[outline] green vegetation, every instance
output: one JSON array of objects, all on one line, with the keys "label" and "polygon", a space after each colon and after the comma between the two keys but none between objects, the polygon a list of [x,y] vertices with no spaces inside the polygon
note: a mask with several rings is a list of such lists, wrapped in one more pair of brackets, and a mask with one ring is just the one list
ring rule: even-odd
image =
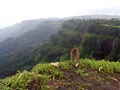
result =
[{"label": "green vegetation", "polygon": [[103,24],[104,26],[109,27],[120,28],[120,26],[112,25],[107,24]]},{"label": "green vegetation", "polygon": [[64,76],[62,71],[58,68],[52,65],[48,64],[38,64],[38,65],[34,67],[32,71],[38,74],[41,74],[49,76],[55,76],[55,78],[63,78]]},{"label": "green vegetation", "polygon": [[82,77],[85,77],[89,75],[89,74],[84,72],[86,71],[82,69],[83,70],[80,69],[75,72]]},{"label": "green vegetation", "polygon": [[48,87],[46,86],[48,83],[48,76],[35,74],[27,71],[25,71],[21,73],[20,72],[15,75],[11,77],[6,78],[0,81],[0,89],[3,90],[25,90],[30,88],[31,89],[32,88],[36,90],[42,89],[40,90],[46,90],[44,89]]},{"label": "green vegetation", "polygon": [[72,61],[74,62],[67,61],[63,61],[65,62],[60,62],[59,65],[60,68],[64,70],[66,70],[71,69],[74,65],[75,67],[76,62]]},{"label": "green vegetation", "polygon": [[[114,74],[115,72],[120,73],[120,62],[112,62],[103,60],[101,61],[97,61],[89,59],[82,59],[78,62],[80,63],[73,61],[75,62],[68,61],[60,62],[56,62],[57,64],[55,67],[54,65],[47,63],[43,64],[39,64],[34,67],[31,72],[26,71],[20,72],[17,73],[17,74],[7,78],[3,79],[0,80],[0,89],[3,90],[24,90],[28,89],[43,90],[47,90],[53,88],[56,90],[55,87],[50,87],[49,83],[53,80],[60,80],[65,78],[64,75],[66,73],[63,73],[69,71],[67,70],[75,69],[74,72],[78,75],[83,78],[89,77],[95,75],[96,75],[94,70],[94,74],[93,71],[88,71],[91,69],[93,69],[97,71],[97,72],[106,73],[110,73]],[[93,77],[95,78],[96,82],[100,83],[98,84],[103,84],[105,78],[98,76]],[[80,90],[84,90],[85,87],[80,84],[78,84],[77,89]],[[72,86],[71,82],[67,83],[67,82],[62,84],[66,87],[70,87]],[[115,78],[108,76],[110,77],[106,77],[109,81],[116,80]],[[92,87],[92,84],[88,83],[90,84],[84,84],[88,87]],[[75,65],[78,64],[77,66]],[[73,73],[72,71],[71,73]],[[74,78],[76,78],[75,76]]]},{"label": "green vegetation", "polygon": [[[26,34],[21,39],[17,40],[12,39],[12,43],[10,39],[8,44],[6,41],[5,45],[2,45],[0,49],[0,55],[4,55],[0,57],[1,62],[0,65],[0,69],[1,67],[0,73],[0,77],[3,78],[10,75],[15,74],[17,70],[23,71],[24,70],[30,70],[38,63],[55,62],[67,60],[70,60],[70,52],[72,48],[77,47],[79,48],[81,58],[94,58],[97,60],[106,59],[104,60],[115,61],[119,61],[120,59],[120,27],[119,29],[120,24],[120,20],[112,20],[114,19],[108,20],[99,19],[93,20],[85,20],[71,19],[73,20],[61,21],[46,21],[40,24],[40,25],[37,29]],[[115,67],[113,68],[109,68],[109,70],[105,70],[105,71],[112,72]],[[23,39],[24,42],[23,44],[26,46],[21,46],[20,41],[22,42],[22,40]],[[101,70],[104,71],[102,68],[101,66]],[[52,31],[53,32],[55,33],[53,35]],[[24,41],[24,40],[28,40],[26,41]],[[45,40],[44,42],[42,41]],[[29,44],[28,46],[26,45]],[[15,47],[18,46],[20,47]],[[6,55],[9,54],[11,55]],[[109,66],[104,66],[107,67]],[[118,71],[120,70],[115,70]]]},{"label": "green vegetation", "polygon": [[94,69],[96,69],[100,71],[103,71],[109,73],[120,72],[120,62],[112,62],[103,60],[99,61],[92,60],[88,59],[83,59],[85,60],[81,60],[80,63],[82,65],[86,67],[90,67]]}]

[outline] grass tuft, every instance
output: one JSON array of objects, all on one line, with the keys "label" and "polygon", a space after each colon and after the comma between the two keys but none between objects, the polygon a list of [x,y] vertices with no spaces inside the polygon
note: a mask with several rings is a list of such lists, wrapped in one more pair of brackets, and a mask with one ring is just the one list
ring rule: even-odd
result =
[{"label": "grass tuft", "polygon": [[25,90],[31,88],[35,90],[40,90],[38,89],[45,90],[41,88],[44,87],[48,87],[46,86],[48,82],[48,76],[39,75],[35,75],[30,72],[26,71],[23,71],[21,74],[20,72],[15,75],[11,77],[6,78],[0,81],[0,90]]},{"label": "grass tuft", "polygon": [[[94,69],[96,69],[99,70],[100,69],[100,71],[107,72],[108,73],[120,72],[120,62],[110,62],[110,61],[101,60],[101,61],[90,60],[90,59],[83,59],[80,61],[80,65],[85,66],[85,67],[90,67]],[[101,68],[101,69],[100,68]]]},{"label": "grass tuft", "polygon": [[55,76],[57,78],[63,78],[64,77],[63,73],[59,68],[49,64],[39,64],[35,67],[34,67],[32,71],[38,74],[41,74],[49,76],[50,75],[51,76]]}]

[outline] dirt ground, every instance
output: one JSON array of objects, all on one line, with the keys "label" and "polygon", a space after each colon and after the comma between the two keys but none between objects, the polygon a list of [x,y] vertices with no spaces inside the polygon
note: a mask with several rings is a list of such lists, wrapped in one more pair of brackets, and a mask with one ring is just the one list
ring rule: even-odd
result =
[{"label": "dirt ground", "polygon": [[[111,74],[103,72],[99,72],[98,70],[92,69],[88,69],[90,68],[85,69],[85,70],[86,75],[87,73],[88,75],[84,77],[82,77],[76,73],[76,70],[78,70],[78,67],[74,67],[74,68],[67,70],[63,70],[64,74],[64,78],[60,80],[56,79],[55,80],[51,80],[50,84],[49,87],[50,85],[50,90],[120,90],[120,73],[117,73]],[[84,69],[84,68],[81,67],[81,69]]]}]

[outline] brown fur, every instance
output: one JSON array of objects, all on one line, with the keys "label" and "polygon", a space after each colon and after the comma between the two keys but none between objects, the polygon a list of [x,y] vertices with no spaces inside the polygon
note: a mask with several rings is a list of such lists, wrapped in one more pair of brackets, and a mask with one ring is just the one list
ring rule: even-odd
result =
[{"label": "brown fur", "polygon": [[79,56],[79,49],[77,48],[73,48],[70,53],[71,60],[73,61],[74,60],[78,61],[80,57]]}]

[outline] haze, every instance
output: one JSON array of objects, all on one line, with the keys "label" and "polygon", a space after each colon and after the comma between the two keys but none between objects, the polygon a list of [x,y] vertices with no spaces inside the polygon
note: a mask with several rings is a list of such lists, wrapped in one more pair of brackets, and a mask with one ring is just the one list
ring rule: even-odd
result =
[{"label": "haze", "polygon": [[18,22],[21,22],[22,20],[35,19],[41,18],[56,17],[62,18],[72,16],[87,15],[96,14],[113,15],[120,15],[120,1],[118,0],[0,0],[0,28],[1,28],[14,24]]}]

